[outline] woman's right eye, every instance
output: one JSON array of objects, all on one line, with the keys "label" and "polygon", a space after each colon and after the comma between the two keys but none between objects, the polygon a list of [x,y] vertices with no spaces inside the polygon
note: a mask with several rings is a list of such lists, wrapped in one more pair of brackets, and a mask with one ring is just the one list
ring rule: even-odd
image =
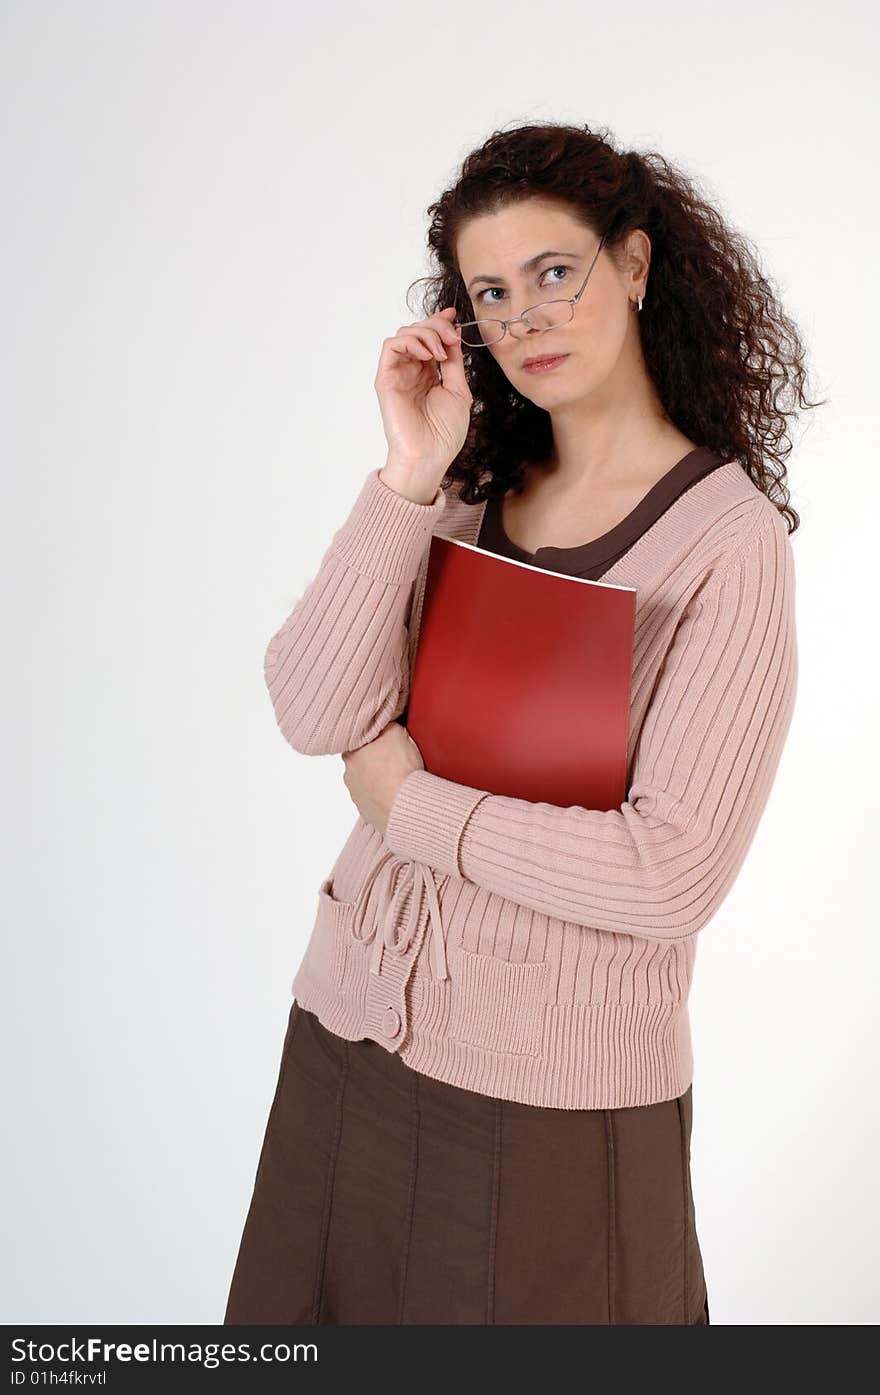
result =
[{"label": "woman's right eye", "polygon": [[[564,277],[547,284],[556,285],[562,285],[571,268],[564,264],[555,264],[545,268],[539,279],[539,287],[541,287],[545,277],[552,272],[559,271],[564,273]],[[475,308],[482,304],[489,305],[499,305],[499,300],[490,300],[484,301],[483,297],[498,290],[504,296],[503,288],[497,287],[488,287],[477,294]]]}]

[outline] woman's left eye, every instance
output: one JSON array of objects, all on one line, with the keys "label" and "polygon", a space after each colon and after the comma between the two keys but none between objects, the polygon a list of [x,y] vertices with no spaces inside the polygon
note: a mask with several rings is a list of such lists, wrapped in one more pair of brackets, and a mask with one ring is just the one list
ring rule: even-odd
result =
[{"label": "woman's left eye", "polygon": [[[559,285],[563,283],[563,279],[571,269],[564,265],[558,265],[546,269],[541,275],[540,280],[543,283],[543,278],[551,272],[559,271],[563,273],[563,278],[556,279],[550,284]],[[497,305],[501,303],[499,299],[489,299],[485,300],[482,298],[491,296],[494,292],[501,289],[497,287],[489,287],[478,294],[478,300],[483,304]]]}]

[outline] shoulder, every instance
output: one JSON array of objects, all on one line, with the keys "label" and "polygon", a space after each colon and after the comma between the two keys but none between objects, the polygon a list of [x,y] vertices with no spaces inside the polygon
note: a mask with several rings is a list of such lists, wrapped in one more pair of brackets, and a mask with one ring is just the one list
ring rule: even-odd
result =
[{"label": "shoulder", "polygon": [[447,502],[447,508],[452,507],[459,507],[463,508],[474,507],[463,502],[461,498],[461,493],[464,483],[463,479],[455,478],[444,483],[442,486]]},{"label": "shoulder", "polygon": [[437,522],[435,531],[455,533],[458,528],[467,526],[467,521],[473,518],[478,511],[483,508],[484,500],[474,504],[465,502],[460,495],[465,481],[457,478],[442,485],[442,491],[445,498],[445,505],[441,515]]},{"label": "shoulder", "polygon": [[738,462],[730,461],[702,480],[689,492],[692,496],[688,510],[691,515],[694,545],[690,559],[700,589],[746,568],[760,567],[775,557],[777,566],[793,567],[793,554],[788,528],[780,510],[757,485]]},{"label": "shoulder", "polygon": [[722,612],[729,615],[731,624],[752,630],[756,628],[774,633],[783,630],[783,617],[794,623],[796,574],[793,549],[787,525],[781,513],[761,490],[756,490],[747,514],[742,517],[735,536],[724,551],[717,554],[697,584],[692,599],[700,609],[713,615]]}]

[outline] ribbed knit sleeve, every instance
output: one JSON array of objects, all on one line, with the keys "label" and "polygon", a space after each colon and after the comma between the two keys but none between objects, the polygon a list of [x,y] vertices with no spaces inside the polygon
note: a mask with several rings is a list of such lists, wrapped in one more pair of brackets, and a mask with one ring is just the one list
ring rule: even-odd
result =
[{"label": "ribbed knit sleeve", "polygon": [[292,747],[302,754],[337,754],[366,744],[403,711],[409,696],[408,620],[414,585],[435,525],[447,502],[442,488],[431,504],[414,503],[382,482],[377,468],[368,475],[345,524],[335,533],[313,579],[267,646],[264,657],[264,676],[280,730]]},{"label": "ribbed knit sleeve", "polygon": [[721,572],[713,572],[684,611],[662,665],[635,750],[627,800],[617,809],[602,811],[527,801],[475,790],[420,770],[411,772],[399,787],[384,833],[386,844],[400,856],[421,861],[527,907],[580,925],[663,941],[685,939],[701,929],[717,909],[743,862],[770,793],[793,712],[797,680],[794,558],[785,525],[777,511],[760,510],[755,524]]}]

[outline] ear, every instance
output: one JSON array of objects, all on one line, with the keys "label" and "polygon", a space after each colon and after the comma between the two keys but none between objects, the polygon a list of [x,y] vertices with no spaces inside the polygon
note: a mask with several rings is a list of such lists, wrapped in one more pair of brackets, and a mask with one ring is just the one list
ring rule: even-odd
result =
[{"label": "ear", "polygon": [[641,287],[646,286],[651,257],[651,241],[649,235],[641,229],[634,229],[627,236],[625,243],[623,262],[625,274],[633,287],[637,288],[642,293]]}]

